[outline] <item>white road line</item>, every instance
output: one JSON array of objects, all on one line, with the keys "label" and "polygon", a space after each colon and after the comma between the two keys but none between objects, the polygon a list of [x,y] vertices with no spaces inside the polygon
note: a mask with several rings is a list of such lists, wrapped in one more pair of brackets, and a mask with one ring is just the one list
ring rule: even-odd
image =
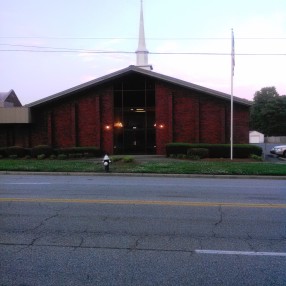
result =
[{"label": "white road line", "polygon": [[280,252],[262,252],[244,251],[233,251],[215,250],[196,250],[194,251],[198,254],[206,254],[225,255],[236,255],[255,256],[273,256],[286,257],[286,253]]},{"label": "white road line", "polygon": [[52,183],[39,182],[37,183],[38,182],[32,183],[34,182],[30,183],[22,183],[13,182],[9,183],[1,183],[1,185],[47,185]]}]

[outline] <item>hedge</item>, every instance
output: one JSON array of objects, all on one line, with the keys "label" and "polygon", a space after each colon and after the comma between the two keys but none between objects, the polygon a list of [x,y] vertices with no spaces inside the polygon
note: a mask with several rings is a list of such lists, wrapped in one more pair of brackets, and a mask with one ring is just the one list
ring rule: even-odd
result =
[{"label": "hedge", "polygon": [[66,157],[77,158],[85,156],[92,157],[100,157],[104,155],[103,151],[97,147],[74,147],[66,148],[54,149],[50,146],[46,145],[39,145],[32,148],[25,148],[20,146],[2,147],[0,149],[0,157],[10,157],[21,158],[26,156],[30,156],[34,158],[38,158],[38,157],[43,155],[48,158],[49,157],[57,155],[57,156],[61,155],[65,155]]},{"label": "hedge", "polygon": [[72,147],[68,148],[62,148],[55,150],[58,155],[63,154],[68,156],[70,155],[79,154],[83,156],[88,156],[99,157],[104,155],[102,150],[97,147]]},{"label": "hedge", "polygon": [[31,150],[31,156],[37,158],[41,155],[45,155],[45,157],[49,157],[54,153],[52,147],[47,145],[40,145],[33,147]]},{"label": "hedge", "polygon": [[30,155],[29,149],[25,149],[24,147],[18,146],[9,146],[11,147],[7,147],[5,151],[6,155],[6,156],[10,157],[11,156],[19,158],[25,157],[26,155]]},{"label": "hedge", "polygon": [[[201,148],[208,149],[209,153],[209,158],[230,158],[230,144],[202,144],[180,143],[170,143],[166,145],[166,154],[168,158],[172,154],[188,154],[188,150],[192,148]],[[262,155],[262,148],[254,145],[248,144],[233,144],[233,158],[249,158],[251,154],[255,155],[260,156]]]},{"label": "hedge", "polygon": [[209,150],[206,148],[189,148],[187,151],[187,157],[192,157],[197,156],[201,159],[204,158],[208,158],[209,156]]}]

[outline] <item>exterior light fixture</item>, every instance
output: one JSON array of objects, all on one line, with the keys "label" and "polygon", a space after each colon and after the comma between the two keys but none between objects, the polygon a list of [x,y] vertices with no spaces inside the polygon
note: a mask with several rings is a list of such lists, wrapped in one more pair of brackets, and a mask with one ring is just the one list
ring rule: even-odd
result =
[{"label": "exterior light fixture", "polygon": [[105,130],[111,130],[111,126],[109,125],[105,125]]},{"label": "exterior light fixture", "polygon": [[123,123],[121,122],[115,122],[114,125],[115,128],[123,128]]},{"label": "exterior light fixture", "polygon": [[166,126],[164,124],[160,124],[154,123],[153,127],[154,125],[154,128],[156,128],[162,129]]},{"label": "exterior light fixture", "polygon": [[141,108],[136,108],[135,112],[146,112],[145,109]]}]

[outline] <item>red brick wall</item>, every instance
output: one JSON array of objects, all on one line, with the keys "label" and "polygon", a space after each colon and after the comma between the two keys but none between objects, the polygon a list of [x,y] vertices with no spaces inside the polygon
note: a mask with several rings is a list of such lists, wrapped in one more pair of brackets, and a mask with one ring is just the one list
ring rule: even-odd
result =
[{"label": "red brick wall", "polygon": [[250,118],[249,109],[244,106],[236,104],[235,103],[233,114],[234,112],[233,125],[233,142],[236,144],[244,144],[249,142],[249,122]]},{"label": "red brick wall", "polygon": [[79,98],[76,104],[75,108],[76,126],[75,131],[77,134],[77,146],[100,146],[100,134],[99,129],[100,123],[100,119],[98,115],[100,109],[99,106],[98,95],[94,92],[89,92],[88,94]]},{"label": "red brick wall", "polygon": [[198,142],[196,131],[198,118],[197,117],[197,101],[196,97],[192,95],[191,91],[180,90],[178,89],[174,94],[174,112],[173,116],[174,124],[174,142]]},{"label": "red brick wall", "polygon": [[33,119],[32,146],[43,144],[47,144],[56,147],[91,146],[95,146],[103,148],[107,152],[112,153],[113,149],[113,138],[112,129],[107,133],[104,127],[108,125],[112,128],[113,120],[113,95],[111,87],[100,90],[91,90],[82,94],[78,94],[70,99],[55,103],[43,109],[33,109],[32,113]]},{"label": "red brick wall", "polygon": [[[60,100],[52,104],[47,104],[42,107],[32,107],[32,114],[33,124],[22,132],[17,132],[24,138],[27,132],[26,139],[19,138],[9,128],[9,133],[3,126],[0,126],[0,144],[11,144],[9,140],[30,147],[42,144],[47,144],[56,147],[87,146],[98,146],[109,154],[113,154],[113,128],[114,118],[112,81],[108,87],[91,88],[87,91],[76,94]],[[229,143],[230,133],[230,102],[225,100],[193,91],[158,80],[155,85],[156,119],[156,154],[165,154],[165,145],[170,142],[211,143]],[[249,107],[234,103],[234,143],[248,143]]]},{"label": "red brick wall", "polygon": [[221,143],[225,143],[225,134],[226,130],[225,125],[225,104],[219,100],[214,99],[210,98],[206,98],[200,101],[200,143],[214,143],[212,144]]},{"label": "red brick wall", "polygon": [[[180,142],[222,144],[230,142],[230,101],[217,98],[197,92],[163,83],[156,83],[156,116],[157,128],[156,132],[157,148],[157,154],[165,154],[165,144],[169,142]],[[249,107],[235,103],[234,106],[234,143],[248,143],[249,121]],[[157,124],[167,122],[164,129],[159,129]]]},{"label": "red brick wall", "polygon": [[29,138],[30,130],[30,125],[28,124],[0,124],[0,147],[19,146],[28,148],[30,144],[30,136]]},{"label": "red brick wall", "polygon": [[166,85],[161,83],[157,83],[155,89],[156,89],[155,93],[155,97],[156,111],[155,109],[156,117],[156,153],[160,155],[165,153],[165,145],[168,143],[173,141],[172,134],[173,127],[172,124],[172,110],[172,96],[171,92]]},{"label": "red brick wall", "polygon": [[70,102],[66,102],[54,106],[53,109],[53,122],[54,122],[52,126],[54,136],[52,142],[53,140],[53,145],[56,147],[71,147],[75,146],[75,138],[73,132],[72,133],[73,129],[75,123],[73,114],[74,110],[74,105]]},{"label": "red brick wall", "polygon": [[113,154],[113,128],[114,121],[113,100],[113,92],[112,88],[107,88],[106,90],[102,91],[100,95],[101,107],[101,125],[102,123],[101,130],[102,128],[101,149],[103,150],[108,154]]},{"label": "red brick wall", "polygon": [[31,138],[30,142],[31,144],[30,148],[31,147],[39,145],[49,145],[50,140],[49,139],[48,127],[49,127],[48,123],[49,115],[49,108],[40,108],[31,113],[32,115],[32,119],[33,123],[31,125]]}]

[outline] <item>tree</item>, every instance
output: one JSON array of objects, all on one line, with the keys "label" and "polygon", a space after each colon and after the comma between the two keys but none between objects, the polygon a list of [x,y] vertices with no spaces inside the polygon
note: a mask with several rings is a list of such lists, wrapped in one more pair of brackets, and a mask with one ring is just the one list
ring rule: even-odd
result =
[{"label": "tree", "polygon": [[277,92],[275,87],[265,87],[255,93],[254,98],[254,103],[251,108],[250,121],[251,129],[256,130],[268,136],[286,136],[286,96],[280,96]]}]

